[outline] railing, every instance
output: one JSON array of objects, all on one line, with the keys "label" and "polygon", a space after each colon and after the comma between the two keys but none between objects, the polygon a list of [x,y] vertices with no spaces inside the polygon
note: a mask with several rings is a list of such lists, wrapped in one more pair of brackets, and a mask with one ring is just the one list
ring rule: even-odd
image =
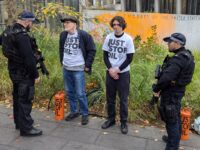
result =
[{"label": "railing", "polygon": [[6,25],[7,24],[1,23],[0,24],[0,35],[1,33],[4,29],[5,29]]}]

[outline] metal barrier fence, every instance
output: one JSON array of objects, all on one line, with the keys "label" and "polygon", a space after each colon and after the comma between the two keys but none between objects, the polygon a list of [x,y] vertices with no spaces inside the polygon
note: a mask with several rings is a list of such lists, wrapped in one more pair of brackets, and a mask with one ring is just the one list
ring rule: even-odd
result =
[{"label": "metal barrier fence", "polygon": [[5,29],[6,25],[7,24],[0,23],[0,35],[1,33],[4,29]]}]

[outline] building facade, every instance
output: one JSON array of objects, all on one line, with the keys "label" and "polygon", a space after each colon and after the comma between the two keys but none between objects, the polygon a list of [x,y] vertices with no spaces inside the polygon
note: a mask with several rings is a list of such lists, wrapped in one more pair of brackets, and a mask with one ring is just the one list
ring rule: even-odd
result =
[{"label": "building facade", "polygon": [[196,15],[200,15],[200,0],[126,0],[126,9],[127,11],[140,12],[157,12],[161,13],[178,14],[183,14]]},{"label": "building facade", "polygon": [[[21,4],[21,0],[16,0],[18,8],[26,9],[30,10],[34,12],[35,11],[34,6],[34,5],[39,3],[41,6],[45,6],[50,2],[56,2],[63,3],[63,5],[67,5],[75,8],[76,11],[82,11],[83,9],[87,10],[92,9],[108,10],[127,11],[133,12],[148,13],[159,13],[178,14],[199,15],[200,15],[200,0],[26,0],[22,3]],[[6,17],[5,8],[6,8],[5,4],[5,0],[0,0],[0,26],[5,23],[4,21]]]},{"label": "building facade", "polygon": [[[175,14],[183,14],[196,15],[200,15],[200,0],[79,0],[82,1],[86,5],[88,9],[92,8],[93,9],[97,8],[104,9],[108,8],[109,9],[120,10],[124,11],[141,12],[150,12]],[[120,4],[120,8],[119,6]]]}]

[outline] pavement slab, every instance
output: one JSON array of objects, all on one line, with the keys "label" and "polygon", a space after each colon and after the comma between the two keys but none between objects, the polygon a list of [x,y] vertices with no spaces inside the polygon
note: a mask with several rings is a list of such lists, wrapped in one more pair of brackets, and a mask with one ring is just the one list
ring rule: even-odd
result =
[{"label": "pavement slab", "polygon": [[[33,109],[32,115],[34,119],[34,126],[43,130],[43,135],[38,137],[23,137],[19,136],[19,131],[15,130],[13,122],[12,109],[4,105],[0,105],[0,150],[165,150],[165,144],[162,140],[162,135],[166,134],[165,129],[154,127],[156,126],[142,126],[133,124],[129,124],[129,131],[127,135],[121,134],[120,128],[120,124],[118,123],[110,128],[105,130],[101,129],[101,126],[105,119],[95,117],[91,116],[88,125],[82,126],[80,122],[81,122],[81,116],[69,122],[64,121],[66,120],[58,121],[54,121],[54,112],[41,109]],[[181,146],[182,150],[200,150],[200,136],[196,134],[191,133],[189,140],[185,141],[181,141]]]},{"label": "pavement slab", "polygon": [[79,142],[70,141],[67,145],[64,146],[63,150],[115,150],[117,149],[108,148],[100,146],[99,146],[92,144],[87,144]]}]

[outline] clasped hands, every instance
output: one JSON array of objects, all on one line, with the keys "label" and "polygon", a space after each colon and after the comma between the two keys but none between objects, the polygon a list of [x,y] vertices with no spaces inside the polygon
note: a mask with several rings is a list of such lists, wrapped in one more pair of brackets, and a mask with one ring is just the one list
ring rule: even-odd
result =
[{"label": "clasped hands", "polygon": [[109,74],[113,79],[118,80],[119,78],[120,69],[118,68],[112,68],[108,69]]}]

